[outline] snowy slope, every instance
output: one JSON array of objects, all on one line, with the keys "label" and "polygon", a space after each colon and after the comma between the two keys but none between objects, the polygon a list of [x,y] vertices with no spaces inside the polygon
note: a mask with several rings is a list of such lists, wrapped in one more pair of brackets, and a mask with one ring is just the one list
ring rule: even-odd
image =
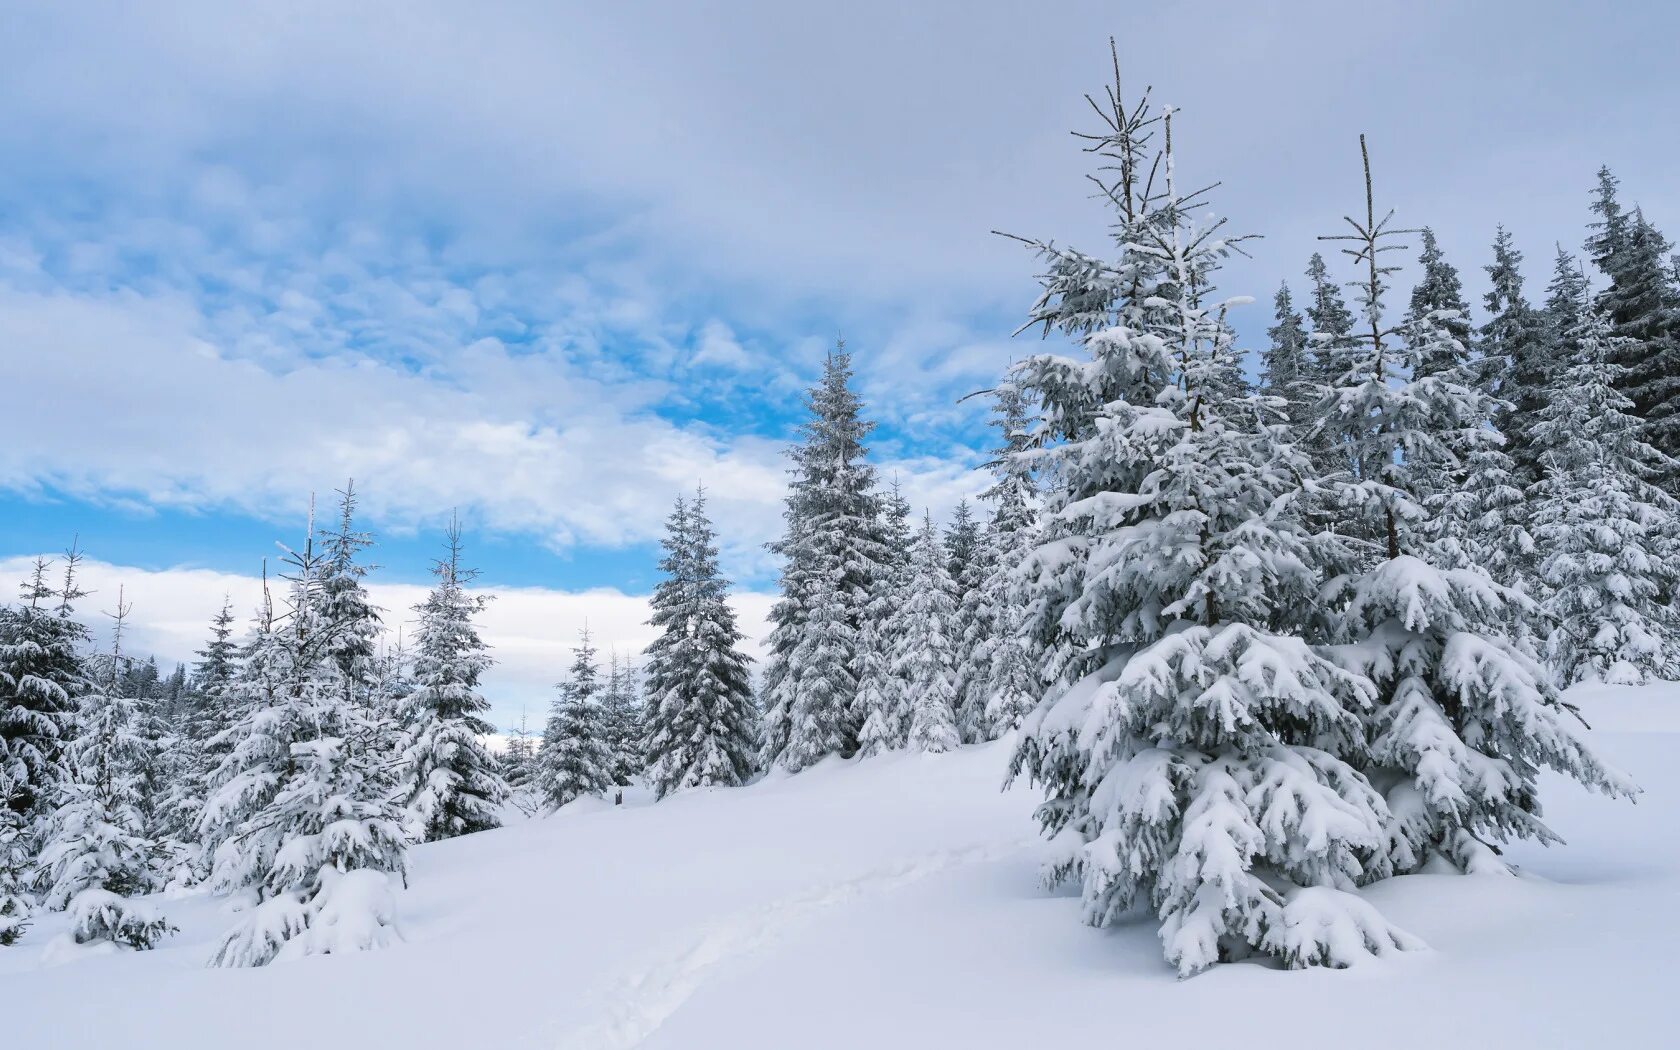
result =
[{"label": "snowy slope", "polygon": [[1076,899],[1037,888],[1031,790],[998,791],[1009,745],[839,763],[739,790],[682,796],[658,805],[575,806],[557,816],[414,851],[411,889],[400,897],[406,944],[385,951],[235,971],[205,969],[212,939],[232,922],[222,902],[198,896],[161,903],[182,932],[156,953],[46,958],[42,950],[63,919],[44,917],[18,947],[0,950],[0,1047],[13,1048],[520,1047],[695,1050],[1155,1045],[1226,1046],[1242,1030],[1246,1047],[1671,1046],[1672,946],[1680,940],[1680,686],[1574,694],[1595,726],[1596,745],[1647,789],[1637,805],[1608,802],[1551,781],[1548,815],[1568,847],[1518,850],[1522,879],[1428,874],[1395,880],[1370,892],[1391,919],[1428,941],[1432,950],[1341,972],[1279,972],[1257,965],[1224,966],[1181,983],[1162,961],[1151,923],[1098,931],[1079,924]]}]

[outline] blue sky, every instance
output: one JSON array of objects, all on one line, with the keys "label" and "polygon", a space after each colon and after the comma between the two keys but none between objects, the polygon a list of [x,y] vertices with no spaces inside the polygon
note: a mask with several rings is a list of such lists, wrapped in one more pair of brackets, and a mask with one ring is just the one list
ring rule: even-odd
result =
[{"label": "blue sky", "polygon": [[[1009,334],[1033,296],[1032,262],[994,227],[1102,249],[1102,215],[1081,184],[1086,159],[1066,132],[1090,125],[1081,93],[1103,86],[1108,35],[1118,36],[1128,82],[1180,107],[1181,170],[1223,183],[1214,206],[1265,239],[1226,273],[1226,291],[1255,296],[1244,331],[1262,333],[1271,294],[1358,203],[1357,134],[1371,134],[1380,194],[1408,225],[1431,223],[1477,299],[1494,223],[1510,226],[1541,283],[1555,243],[1579,244],[1594,169],[1608,162],[1657,223],[1679,231],[1667,115],[1680,109],[1671,51],[1680,19],[1666,4],[1178,4],[1141,16],[1116,3],[1059,3],[1052,18],[1015,3],[850,4],[331,4],[7,5],[0,19],[0,374],[9,431],[0,448],[0,559],[61,548],[73,534],[115,574],[145,575],[159,620],[193,622],[169,591],[172,571],[249,578],[275,543],[299,533],[307,499],[355,477],[388,583],[422,584],[441,522],[458,507],[488,582],[550,595],[568,612],[527,628],[563,651],[591,588],[647,592],[660,523],[673,496],[703,479],[726,537],[728,567],[748,591],[767,592],[775,571],[760,545],[777,531],[783,446],[824,349],[842,331],[857,354],[860,387],[881,424],[877,458],[938,514],[979,485],[984,406],[956,402],[1036,344]],[[181,626],[151,637],[177,657],[193,632]]]}]

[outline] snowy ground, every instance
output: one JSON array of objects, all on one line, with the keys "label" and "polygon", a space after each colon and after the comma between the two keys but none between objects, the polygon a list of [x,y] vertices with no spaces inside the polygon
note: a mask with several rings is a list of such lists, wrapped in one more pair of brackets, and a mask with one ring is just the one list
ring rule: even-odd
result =
[{"label": "snowy ground", "polygon": [[412,888],[399,900],[406,944],[384,951],[234,971],[205,969],[213,939],[232,922],[219,901],[198,897],[161,902],[181,932],[155,953],[50,958],[42,950],[63,919],[44,917],[19,946],[0,950],[0,1048],[449,1047],[707,1050],[1087,1046],[1672,1047],[1672,955],[1680,926],[1680,685],[1575,695],[1595,728],[1596,745],[1647,789],[1637,805],[1605,801],[1551,782],[1547,814],[1568,847],[1518,850],[1522,879],[1428,875],[1393,880],[1370,893],[1392,919],[1429,942],[1431,949],[1341,972],[1284,972],[1244,963],[1179,982],[1162,961],[1152,923],[1098,931],[1079,924],[1075,898],[1041,892],[1036,881],[1031,790],[999,791],[1006,745],[934,757],[897,756],[825,767],[742,790],[685,796],[658,805],[594,806],[413,852]]}]

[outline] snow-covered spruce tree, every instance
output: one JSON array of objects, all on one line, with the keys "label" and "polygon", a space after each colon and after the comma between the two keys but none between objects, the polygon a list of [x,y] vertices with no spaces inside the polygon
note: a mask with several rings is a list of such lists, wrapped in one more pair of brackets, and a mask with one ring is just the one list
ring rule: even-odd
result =
[{"label": "snow-covered spruce tree", "polygon": [[[1526,590],[1533,567],[1534,543],[1527,527],[1528,515],[1523,471],[1506,452],[1479,434],[1480,439],[1452,450],[1463,458],[1451,471],[1452,479],[1426,495],[1425,533],[1433,540],[1438,564],[1448,568],[1479,569],[1500,585]],[[1523,383],[1548,381],[1538,367],[1547,347],[1539,317],[1522,298],[1519,256],[1502,227],[1495,240],[1495,264],[1487,268],[1493,283],[1485,301],[1493,319],[1482,329],[1482,356],[1478,362],[1454,365],[1450,377],[1489,393],[1502,390],[1518,397]],[[1514,412],[1512,402],[1496,402],[1496,421],[1522,428],[1516,448],[1531,458],[1536,454],[1525,429],[1533,423]],[[1525,602],[1513,602],[1510,626],[1515,637],[1525,640],[1531,635],[1536,608]],[[1531,409],[1545,394],[1537,389],[1523,396]],[[1449,288],[1445,298],[1452,301],[1456,280],[1438,279]],[[1414,292],[1414,306],[1428,305]]]},{"label": "snow-covered spruce tree", "polygon": [[71,937],[75,943],[107,942],[135,949],[149,949],[173,929],[149,904],[129,899],[157,888],[153,864],[158,843],[147,835],[143,813],[142,771],[151,742],[142,734],[140,704],[122,689],[126,658],[122,650],[122,636],[129,609],[119,592],[111,650],[77,701],[77,731],[68,753],[69,779],[58,787],[38,864],[45,908],[71,912]]},{"label": "snow-covered spruce tree", "polygon": [[604,735],[612,760],[613,783],[620,788],[633,784],[645,771],[646,759],[644,747],[646,732],[643,724],[646,713],[639,697],[640,672],[633,661],[618,654],[615,650],[609,654],[607,671],[600,697]]},{"label": "snow-covered spruce tree", "polygon": [[[1140,461],[1092,463],[1087,473],[1059,468],[1058,455],[1040,448],[1061,443],[1076,446],[1095,439],[1113,404],[1148,405],[1168,382],[1161,355],[1133,353],[1125,344],[1098,353],[1093,339],[1117,326],[1145,332],[1161,311],[1152,304],[1166,301],[1171,289],[1162,261],[1143,245],[1147,236],[1168,217],[1155,188],[1151,141],[1161,118],[1150,110],[1147,93],[1130,105],[1121,98],[1117,55],[1111,43],[1116,78],[1101,102],[1086,96],[1107,126],[1094,136],[1076,133],[1103,162],[1098,191],[1111,207],[1110,238],[1114,255],[1112,261],[1036,239],[1018,238],[1044,262],[1040,292],[1019,332],[1035,326],[1085,345],[1091,352],[1078,358],[1044,354],[1014,366],[1006,380],[1039,409],[1033,435],[1011,458],[1022,476],[1038,475],[1047,490],[1056,489],[1058,502],[1070,504],[1102,492],[1134,492],[1149,469]],[[1086,645],[1076,632],[1062,630],[1046,610],[1074,600],[1082,586],[1090,545],[1070,527],[1052,519],[1046,521],[1038,550],[1055,550],[1054,556],[1025,558],[1020,570],[1021,600],[1031,647],[1040,655],[1039,676],[1044,683],[1072,682],[1088,670]]]},{"label": "snow-covered spruce tree", "polygon": [[1309,434],[1316,419],[1317,393],[1321,382],[1309,352],[1309,340],[1302,315],[1295,310],[1288,286],[1283,284],[1274,297],[1274,324],[1268,331],[1270,346],[1262,356],[1261,389],[1265,395],[1283,401],[1286,421],[1302,436]]},{"label": "snow-covered spruce tree", "polygon": [[256,821],[275,796],[289,764],[295,721],[287,703],[292,660],[274,608],[265,561],[263,567],[262,598],[248,638],[240,648],[236,669],[223,695],[226,726],[206,741],[214,763],[205,777],[205,800],[197,825],[208,886],[219,894],[261,889],[262,875],[280,843]]},{"label": "snow-covered spruce tree", "polygon": [[878,567],[860,632],[858,684],[854,699],[854,719],[859,725],[859,753],[866,756],[905,747],[908,723],[903,682],[893,671],[893,641],[889,624],[907,588],[912,535],[909,524],[910,507],[895,477],[888,496],[882,501],[882,544],[888,561]]},{"label": "snow-covered spruce tree", "polygon": [[519,724],[506,730],[506,746],[500,757],[504,777],[510,789],[512,801],[522,810],[529,811],[527,790],[534,782],[536,747],[540,735],[531,730],[527,711],[522,709]]},{"label": "snow-covered spruce tree", "polygon": [[1521,270],[1522,253],[1516,249],[1508,230],[1498,227],[1493,246],[1494,262],[1485,268],[1491,285],[1483,300],[1489,319],[1479,332],[1484,386],[1504,403],[1495,423],[1508,442],[1506,447],[1513,462],[1517,487],[1525,489],[1540,478],[1530,429],[1552,377],[1553,366],[1543,315],[1525,300]]},{"label": "snow-covered spruce tree", "polygon": [[971,555],[963,565],[961,579],[953,578],[956,593],[957,613],[953,636],[953,660],[956,676],[956,721],[959,737],[963,743],[977,743],[995,738],[988,711],[992,695],[990,658],[997,645],[995,634],[1001,623],[987,584],[997,573],[1002,551],[1000,547],[1002,539],[989,522],[980,527]]},{"label": "snow-covered spruce tree", "polygon": [[959,628],[958,609],[948,565],[948,554],[929,515],[924,514],[924,523],[912,548],[905,589],[887,625],[887,635],[892,640],[891,667],[902,688],[906,746],[911,750],[937,753],[953,750],[962,742],[956,726],[955,707],[957,700],[956,635]]},{"label": "snow-covered spruce tree", "polygon": [[[1340,378],[1340,359],[1354,339],[1353,330],[1356,320],[1347,305],[1321,254],[1313,253],[1305,273],[1312,287],[1312,300],[1306,309],[1314,380],[1321,387],[1333,384]],[[1348,467],[1341,449],[1335,447],[1328,429],[1315,424],[1326,406],[1320,401],[1313,413],[1315,425],[1306,435],[1305,447],[1322,473]]]},{"label": "snow-covered spruce tree", "polygon": [[990,575],[995,553],[982,525],[976,518],[968,500],[959,501],[944,537],[948,560],[947,566],[956,610],[951,632],[954,697],[958,734],[963,743],[972,743],[985,739],[984,715],[987,687],[984,669],[976,658],[977,651],[984,651],[988,641],[982,621],[987,618],[982,606],[984,600],[983,581]]},{"label": "snow-covered spruce tree", "polygon": [[498,810],[510,793],[499,763],[481,741],[494,727],[481,716],[490,706],[479,690],[481,677],[493,662],[473,620],[490,598],[466,592],[477,572],[461,564],[461,527],[453,518],[446,533],[446,556],[433,564],[436,585],[416,610],[419,614],[411,676],[412,689],[396,703],[403,746],[396,773],[397,796],[405,811],[410,839],[421,842],[436,841],[501,826]]},{"label": "snow-covered spruce tree", "polygon": [[210,960],[215,966],[258,966],[277,959],[378,948],[397,940],[390,878],[406,874],[402,811],[389,800],[383,750],[389,730],[367,699],[346,688],[345,656],[360,660],[356,630],[361,617],[348,614],[341,551],[317,554],[313,523],[302,550],[287,552],[288,609],[281,619],[265,613],[243,660],[239,682],[241,715],[228,733],[229,749],[205,812],[205,822],[221,829],[212,881],[221,889],[255,888],[261,900],[221,941]]},{"label": "snow-covered spruce tree", "polygon": [[25,884],[25,874],[32,863],[28,853],[23,820],[7,806],[13,788],[4,772],[0,772],[0,948],[17,943],[27,929],[33,906],[33,899]]},{"label": "snow-covered spruce tree", "polygon": [[[186,737],[192,742],[195,770],[174,788],[177,803],[187,821],[183,832],[185,838],[196,839],[199,821],[214,772],[225,756],[224,733],[234,722],[235,686],[239,668],[240,647],[234,640],[234,616],[230,598],[224,597],[224,604],[212,620],[209,641],[195,654],[199,657],[190,680],[188,714],[184,728]],[[207,873],[208,854],[201,854],[201,875]]]},{"label": "snow-covered spruce tree", "polygon": [[75,580],[80,554],[73,549],[67,555],[63,587],[56,591],[48,584],[49,560],[37,557],[29,578],[22,585],[19,605],[0,608],[0,773],[9,785],[4,804],[26,826],[25,840],[34,840],[38,822],[49,813],[53,791],[68,777],[64,752],[73,730],[74,700],[87,683],[77,647],[87,640],[87,630],[73,617],[73,604],[82,595]]},{"label": "snow-covered spruce tree", "polygon": [[857,748],[860,725],[855,718],[861,634],[874,583],[890,559],[883,546],[875,469],[867,463],[865,441],[874,425],[863,418],[861,402],[851,388],[851,358],[842,341],[826,358],[822,379],[809,393],[810,420],[801,426],[801,440],[788,452],[793,461],[783,537],[770,548],[784,559],[779,600],[773,608],[765,682],[764,763],[797,772],[831,754],[851,755]]},{"label": "snow-covered spruce tree", "polygon": [[1469,358],[1471,331],[1468,308],[1457,269],[1447,262],[1432,229],[1425,227],[1418,231],[1423,245],[1418,261],[1422,269],[1421,277],[1411,294],[1407,315],[1408,333],[1428,331],[1417,323],[1431,318],[1451,338],[1435,339],[1415,349],[1417,376],[1421,378],[1450,371],[1463,377]]},{"label": "snow-covered spruce tree", "polygon": [[[1423,531],[1433,542],[1434,560],[1444,568],[1479,570],[1504,587],[1527,593],[1537,548],[1528,527],[1530,509],[1510,456],[1488,444],[1478,444],[1467,456],[1456,485],[1427,495]],[[1511,624],[1525,635],[1534,611],[1526,601],[1513,603]]]},{"label": "snow-covered spruce tree", "polygon": [[379,641],[381,630],[380,612],[372,603],[364,583],[372,567],[359,563],[360,554],[374,544],[371,534],[356,529],[354,517],[358,501],[352,480],[339,492],[337,525],[322,531],[319,546],[323,556],[319,597],[327,647],[326,662],[342,704],[355,709],[368,728],[366,744],[380,752],[382,761],[377,765],[390,788],[388,773],[394,768],[382,758],[398,752],[401,746],[392,696],[378,696],[376,679],[391,668],[380,666]]},{"label": "snow-covered spruce tree", "polygon": [[1618,264],[1618,257],[1625,244],[1630,224],[1631,217],[1621,206],[1619,198],[1619,181],[1607,166],[1602,166],[1595,174],[1596,181],[1590,210],[1598,217],[1588,224],[1593,231],[1586,241],[1586,252],[1601,272],[1613,280]]},{"label": "snow-covered spruce tree", "polygon": [[698,490],[692,503],[679,498],[667,525],[661,569],[664,577],[653,593],[651,625],[661,632],[646,650],[645,681],[648,732],[646,742],[647,777],[658,799],[684,789],[742,785],[755,773],[757,754],[757,709],[752,695],[748,658],[739,651],[744,636],[727,601],[729,583],[719,571],[716,538],[705,510],[704,491]]},{"label": "snow-covered spruce tree", "polygon": [[1367,879],[1415,871],[1437,856],[1464,870],[1504,870],[1496,844],[1513,838],[1558,839],[1540,820],[1537,773],[1546,766],[1613,796],[1635,790],[1624,778],[1598,761],[1572,727],[1574,713],[1562,703],[1548,671],[1507,639],[1504,626],[1523,597],[1474,570],[1444,568],[1419,522],[1421,502],[1452,458],[1451,446],[1470,447],[1487,415],[1487,395],[1457,381],[1452,368],[1418,377],[1419,362],[1437,351],[1428,316],[1411,318],[1400,330],[1383,326],[1383,298],[1389,273],[1380,257],[1398,231],[1375,216],[1368,157],[1365,162],[1366,210],[1363,223],[1350,217],[1349,254],[1362,269],[1359,293],[1364,335],[1344,359],[1343,379],[1328,394],[1356,473],[1336,480],[1347,535],[1356,548],[1351,570],[1324,589],[1342,605],[1340,662],[1376,685],[1378,701],[1366,720],[1370,752],[1363,772],[1386,801],[1380,847],[1362,860]]},{"label": "snow-covered spruce tree", "polygon": [[1545,556],[1539,569],[1551,631],[1546,643],[1547,656],[1563,682],[1598,681],[1632,685],[1668,675],[1675,665],[1677,624],[1673,608],[1659,597],[1673,588],[1680,507],[1649,482],[1667,465],[1663,456],[1643,440],[1630,400],[1615,389],[1617,366],[1610,363],[1618,344],[1602,312],[1590,305],[1583,280],[1574,285],[1580,297],[1562,347],[1570,367],[1554,379],[1547,401],[1533,427],[1543,477],[1533,490],[1535,532]]},{"label": "snow-covered spruce tree", "polygon": [[1015,729],[1040,698],[1044,688],[1039,676],[1040,654],[1027,632],[1027,611],[1020,592],[1018,576],[1025,555],[1032,547],[1037,536],[1036,488],[1024,455],[1033,444],[1025,397],[1017,384],[1007,379],[996,388],[992,424],[998,428],[1003,441],[993,454],[994,483],[982,496],[995,506],[986,535],[988,576],[982,581],[980,611],[972,627],[980,636],[979,642],[971,641],[972,658],[981,666],[985,684],[981,739],[993,740]]},{"label": "snow-covered spruce tree", "polygon": [[[1157,913],[1166,958],[1183,975],[1257,950],[1294,965],[1347,965],[1366,954],[1415,944],[1351,891],[1365,873],[1361,859],[1380,845],[1387,809],[1356,767],[1366,756],[1361,718],[1371,699],[1370,683],[1325,659],[1309,643],[1319,605],[1318,541],[1301,524],[1300,489],[1311,468],[1280,421],[1282,403],[1264,396],[1217,397],[1236,355],[1222,305],[1210,308],[1184,290],[1193,286],[1209,295],[1214,267],[1229,248],[1218,221],[1192,226],[1187,215],[1200,199],[1175,195],[1169,132],[1165,164],[1168,193],[1140,246],[1165,265],[1174,290],[1163,308],[1083,332],[1084,360],[1034,357],[1016,368],[1017,380],[1041,399],[1045,446],[1017,454],[1040,471],[1046,531],[1022,568],[1033,633],[1045,643],[1049,693],[1025,721],[1012,771],[1043,784],[1047,797],[1037,815],[1057,854],[1047,877],[1081,879],[1086,920],[1101,926],[1140,906]],[[1060,421],[1088,403],[1111,371],[1133,377],[1131,397],[1106,400],[1092,424],[1070,434]]]},{"label": "snow-covered spruce tree", "polygon": [[[1609,259],[1611,282],[1599,300],[1617,338],[1610,363],[1617,365],[1617,387],[1632,403],[1631,413],[1643,422],[1643,439],[1671,460],[1680,456],[1680,291],[1671,282],[1667,264],[1668,242],[1637,210],[1630,218],[1620,249]],[[1659,482],[1671,495],[1680,493],[1680,465],[1662,467]]]},{"label": "snow-covered spruce tree", "polygon": [[583,629],[567,679],[558,685],[559,697],[554,701],[537,757],[537,778],[550,808],[559,808],[583,796],[601,796],[613,790],[613,757],[606,738],[605,725],[597,695],[600,691],[599,670],[587,627]]},{"label": "snow-covered spruce tree", "polygon": [[134,730],[140,744],[135,756],[143,834],[153,845],[153,868],[159,875],[159,884],[176,881],[189,885],[192,881],[191,815],[177,806],[172,789],[196,767],[193,744],[187,740],[184,731],[171,720],[165,682],[153,656],[141,661],[126,659],[117,690],[135,704]]}]

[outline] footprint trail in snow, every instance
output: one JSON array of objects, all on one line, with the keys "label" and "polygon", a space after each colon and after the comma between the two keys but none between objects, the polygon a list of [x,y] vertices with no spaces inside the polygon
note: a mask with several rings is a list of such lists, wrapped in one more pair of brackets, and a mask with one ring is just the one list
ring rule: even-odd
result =
[{"label": "footprint trail in snow", "polygon": [[1033,839],[942,852],[882,868],[848,880],[817,887],[706,925],[685,948],[655,961],[609,988],[606,1016],[559,1038],[558,1050],[632,1050],[641,1046],[695,994],[716,967],[762,952],[818,913],[870,894],[890,891],[952,868],[1009,857]]}]

